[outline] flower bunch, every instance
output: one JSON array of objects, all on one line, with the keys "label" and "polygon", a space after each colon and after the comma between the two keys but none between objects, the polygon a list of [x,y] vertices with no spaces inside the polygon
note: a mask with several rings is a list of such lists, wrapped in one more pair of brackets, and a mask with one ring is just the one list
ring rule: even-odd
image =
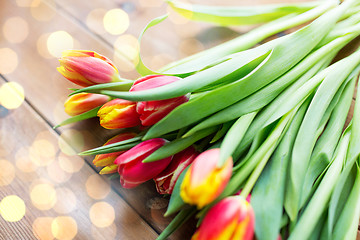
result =
[{"label": "flower bunch", "polygon": [[[360,14],[356,10],[360,5],[357,0],[346,0],[340,5],[334,1],[296,5],[274,5],[263,8],[248,8],[246,17],[242,8],[234,9],[229,16],[229,9],[187,5],[174,1],[169,1],[169,5],[181,14],[195,20],[219,23],[223,25],[242,24],[247,18],[252,23],[269,22],[240,37],[190,57],[170,64],[158,71],[149,70],[141,60],[137,68],[142,77],[134,81],[121,79],[111,61],[97,53],[86,51],[67,51],[61,59],[59,70],[67,79],[85,88],[75,89],[65,106],[70,115],[75,115],[61,125],[92,117],[98,116],[102,127],[109,129],[131,128],[108,140],[103,146],[80,153],[80,155],[95,155],[94,166],[102,167],[101,174],[118,173],[123,188],[132,188],[152,179],[159,194],[170,194],[170,200],[166,216],[179,212],[172,222],[157,239],[164,239],[191,216],[197,213],[199,227],[192,239],[254,239],[305,239],[312,238],[335,239],[353,239],[359,217],[360,183],[360,97],[356,101],[353,120],[343,132],[360,68],[360,50],[332,64],[333,59],[342,48],[360,35]],[[257,43],[277,32],[314,20],[299,30],[252,48]],[[160,18],[150,23],[144,31],[165,19]]]}]

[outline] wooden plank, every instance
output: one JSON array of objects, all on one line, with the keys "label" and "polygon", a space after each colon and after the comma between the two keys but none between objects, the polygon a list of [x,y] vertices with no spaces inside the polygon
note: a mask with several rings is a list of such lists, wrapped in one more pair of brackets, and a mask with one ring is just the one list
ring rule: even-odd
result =
[{"label": "wooden plank", "polygon": [[[153,229],[120,197],[112,190],[108,180],[95,173],[92,168],[79,157],[75,156],[68,156],[64,143],[59,144],[59,139],[57,133],[49,127],[25,101],[19,108],[7,111],[1,105],[0,154],[0,164],[2,171],[0,175],[0,213],[2,217],[0,221],[0,239],[52,239],[51,236],[61,239],[91,239],[155,239],[157,235]],[[8,206],[4,203],[11,195],[15,195],[20,199],[20,203],[12,201],[12,205]],[[25,209],[21,210],[21,200],[25,205]],[[21,220],[14,222],[10,222],[11,218]],[[5,83],[0,79],[0,87]],[[22,214],[26,215],[21,218]]]},{"label": "wooden plank", "polygon": [[[17,7],[13,1],[5,1],[6,7],[0,8],[0,22],[4,22],[13,17],[18,17],[22,19],[27,23],[30,33],[24,42],[18,43],[9,42],[7,38],[0,38],[0,48],[9,48],[16,53],[18,59],[15,70],[5,75],[7,79],[18,83],[24,88],[26,97],[29,102],[52,127],[67,117],[63,113],[63,103],[67,94],[71,92],[66,89],[75,86],[66,80],[55,70],[58,65],[57,59],[53,57],[49,58],[45,57],[43,51],[49,41],[43,41],[44,34],[49,34],[59,31],[64,31],[70,35],[78,45],[74,44],[77,48],[92,49],[101,53],[107,56],[111,56],[112,50],[98,39],[76,24],[63,15],[53,12],[53,17],[48,21],[40,21],[33,17],[31,9],[24,7]],[[132,190],[128,190],[122,189],[118,182],[112,185],[139,214],[144,219],[157,231],[162,231],[172,218],[161,217],[166,207],[165,201],[167,200],[156,194],[153,183],[149,182]],[[58,130],[62,138],[73,141],[70,142],[71,146],[75,148],[77,152],[98,146],[103,144],[110,136],[114,135],[118,131],[110,131],[102,129],[95,119],[77,124],[69,127],[65,127]],[[187,230],[179,231],[173,235],[171,239],[184,239],[189,238],[193,231],[193,226],[189,226]],[[45,4],[44,11],[49,12],[54,11]],[[60,45],[63,43],[64,39],[57,39],[56,42]],[[154,205],[154,197],[162,202]],[[92,158],[86,158],[86,161],[91,162]]]}]

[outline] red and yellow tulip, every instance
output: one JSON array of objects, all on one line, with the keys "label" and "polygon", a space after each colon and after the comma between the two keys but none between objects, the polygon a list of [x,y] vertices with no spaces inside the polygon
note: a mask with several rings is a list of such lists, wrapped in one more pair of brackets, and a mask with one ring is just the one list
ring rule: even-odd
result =
[{"label": "red and yellow tulip", "polygon": [[[175,108],[180,105],[188,101],[190,97],[187,95],[182,96],[170,99],[154,101],[145,101],[137,103],[136,111],[140,114],[140,119],[143,126],[149,126],[153,125],[159,121],[163,118]],[[130,90],[131,91],[140,91],[155,88],[172,83],[182,79],[174,76],[154,75],[150,75],[136,80]]]},{"label": "red and yellow tulip", "polygon": [[153,178],[163,171],[169,164],[171,162],[172,156],[159,160],[155,162],[143,163],[142,161],[152,153],[156,150],[163,146],[167,141],[167,140],[160,138],[155,138],[143,142],[130,149],[115,159],[115,164],[118,164],[118,172],[120,175],[120,181],[121,185],[125,188],[132,188],[137,186],[142,183],[147,181]]},{"label": "red and yellow tulip", "polygon": [[85,93],[80,93],[72,95],[68,98],[64,104],[65,110],[66,113],[71,116],[75,116],[84,113],[93,109],[97,107],[101,106],[110,100],[110,97],[103,95],[99,94]]},{"label": "red and yellow tulip", "polygon": [[57,69],[63,76],[72,82],[80,86],[86,87],[89,86],[102,83],[108,83],[118,81],[120,80],[119,72],[112,62],[107,58],[93,51],[79,50],[70,50],[62,52],[62,56],[59,60],[61,65]]},{"label": "red and yellow tulip", "polygon": [[158,193],[163,194],[171,194],[173,190],[177,180],[182,172],[191,164],[198,154],[194,147],[190,147],[174,155],[172,160],[168,167],[162,172],[157,176],[154,179]]},{"label": "red and yellow tulip", "polygon": [[184,202],[194,205],[197,205],[199,209],[210,203],[221,194],[230,179],[232,172],[232,158],[230,157],[222,167],[218,167],[217,165],[220,154],[220,149],[217,148],[208,150],[200,154],[194,161],[189,169],[186,173],[183,181],[181,187],[180,195]]},{"label": "red and yellow tulip", "polygon": [[219,202],[210,209],[203,220],[200,226],[193,236],[191,240],[253,240],[255,219],[253,210],[249,202],[248,202],[243,198],[239,196],[232,196],[224,199]]},{"label": "red and yellow tulip", "polygon": [[113,99],[102,106],[99,110],[97,115],[100,119],[100,125],[107,129],[112,129],[125,128],[134,127],[140,125],[139,115],[136,111],[136,103],[131,101],[120,99]]},{"label": "red and yellow tulip", "polygon": [[[108,174],[117,172],[118,167],[114,162],[117,157],[125,151],[119,151],[121,152],[116,152],[104,154],[100,154],[96,155],[93,161],[93,164],[97,167],[104,167],[100,172],[100,174]],[[126,133],[122,133],[115,136],[107,141],[103,146],[119,142],[130,139],[136,136],[137,134],[135,133],[130,132]]]}]

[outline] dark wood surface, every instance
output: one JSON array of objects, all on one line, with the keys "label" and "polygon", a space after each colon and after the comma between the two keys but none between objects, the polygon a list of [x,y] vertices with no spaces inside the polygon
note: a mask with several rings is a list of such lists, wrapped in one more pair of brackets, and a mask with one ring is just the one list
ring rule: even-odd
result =
[{"label": "dark wood surface", "polygon": [[[172,219],[163,217],[169,199],[157,194],[153,183],[149,182],[134,189],[123,189],[116,178],[111,181],[97,174],[98,170],[91,165],[92,157],[80,158],[75,154],[81,151],[101,145],[117,131],[106,130],[99,127],[97,118],[54,130],[51,128],[66,118],[63,108],[63,103],[69,93],[68,88],[75,87],[56,71],[58,64],[57,58],[62,50],[69,48],[94,50],[114,60],[123,77],[134,79],[138,77],[133,66],[133,52],[137,50],[135,42],[140,32],[151,19],[164,14],[169,11],[162,0],[19,0],[1,0],[0,5],[0,95],[1,89],[15,83],[24,91],[24,100],[20,91],[9,95],[3,101],[4,95],[0,97],[0,190],[0,239],[155,239]],[[171,13],[169,19],[147,33],[142,44],[142,54],[146,63],[154,69],[237,35],[234,30],[189,22]],[[113,9],[122,9],[129,18],[129,27],[124,26],[125,33],[111,34],[107,32],[102,21],[105,13]],[[170,239],[189,239],[194,230],[194,225],[186,225],[174,233]],[[237,1],[212,1],[212,3],[230,5]],[[268,3],[268,0],[256,1],[247,0],[240,3]],[[203,3],[208,2],[197,0],[192,2]]]}]

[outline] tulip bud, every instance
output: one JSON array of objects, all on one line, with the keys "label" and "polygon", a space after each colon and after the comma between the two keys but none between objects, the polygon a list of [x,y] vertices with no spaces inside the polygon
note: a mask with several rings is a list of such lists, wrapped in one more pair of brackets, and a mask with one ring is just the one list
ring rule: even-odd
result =
[{"label": "tulip bud", "polygon": [[118,71],[112,62],[107,58],[97,53],[92,51],[80,50],[70,50],[62,52],[62,56],[59,60],[61,65],[57,69],[63,76],[72,82],[78,85],[85,87],[97,84],[104,83],[108,83],[118,81],[120,77]]},{"label": "tulip bud", "polygon": [[224,199],[219,202],[210,209],[203,220],[199,228],[195,233],[192,238],[192,240],[233,240],[237,239],[246,240],[253,240],[255,219],[253,210],[250,204],[246,200],[239,196],[232,196]]},{"label": "tulip bud", "polygon": [[191,204],[196,205],[199,209],[211,202],[220,195],[226,186],[231,176],[232,172],[232,158],[230,157],[222,167],[217,167],[218,160],[220,156],[220,148],[208,150],[200,154],[194,161],[189,169],[186,173],[183,181],[181,187],[180,195],[185,202]]},{"label": "tulip bud", "polygon": [[127,100],[119,99],[113,99],[102,106],[99,110],[97,115],[100,119],[100,125],[105,128],[108,129],[126,128],[138,126],[140,123],[139,115],[136,111],[136,103]]},{"label": "tulip bud", "polygon": [[[115,159],[121,154],[125,151],[121,151],[119,152],[115,152],[111,153],[103,154],[96,155],[93,161],[93,164],[97,167],[110,166],[108,165],[114,164]],[[129,132],[127,133],[122,133],[115,136],[108,140],[103,146],[119,142],[133,138],[138,134],[130,132]]]},{"label": "tulip bud", "polygon": [[[159,121],[163,118],[175,108],[180,105],[188,101],[190,97],[187,95],[165,100],[152,101],[138,102],[137,105],[136,110],[140,115],[140,119],[143,126],[151,126]],[[152,76],[147,76],[136,80],[130,90],[131,91],[140,91],[155,88],[168,84],[182,79],[174,76],[154,75],[150,75]]]},{"label": "tulip bud", "polygon": [[146,163],[142,162],[145,158],[164,145],[168,141],[160,138],[155,138],[143,142],[139,144],[122,154],[116,158],[115,163],[119,165],[118,170],[119,175],[120,173],[120,181],[121,185],[125,188],[130,188],[134,187],[155,177],[166,168],[169,164],[172,158],[172,156],[154,162]]},{"label": "tulip bud", "polygon": [[116,173],[118,168],[118,165],[114,164],[110,164],[112,165],[106,166],[103,168],[102,169],[102,170],[98,173],[102,175],[105,174],[109,174]]},{"label": "tulip bud", "polygon": [[75,116],[84,113],[102,105],[109,101],[110,98],[107,96],[99,94],[85,93],[80,93],[72,95],[68,98],[64,104],[65,110],[66,113],[71,116]]},{"label": "tulip bud", "polygon": [[172,160],[168,167],[162,172],[157,176],[154,179],[158,193],[163,194],[171,194],[173,190],[177,180],[182,172],[191,164],[198,154],[195,149],[196,148],[192,147],[192,146],[174,155]]}]

